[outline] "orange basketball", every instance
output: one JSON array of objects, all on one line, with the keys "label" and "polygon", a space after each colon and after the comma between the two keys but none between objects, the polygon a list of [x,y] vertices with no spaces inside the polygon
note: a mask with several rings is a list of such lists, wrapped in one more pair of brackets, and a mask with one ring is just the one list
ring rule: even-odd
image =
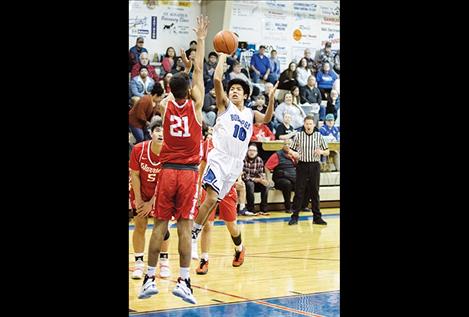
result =
[{"label": "orange basketball", "polygon": [[238,38],[233,32],[224,30],[219,32],[218,32],[213,39],[213,44],[215,51],[224,53],[230,55],[235,52],[238,47]]}]

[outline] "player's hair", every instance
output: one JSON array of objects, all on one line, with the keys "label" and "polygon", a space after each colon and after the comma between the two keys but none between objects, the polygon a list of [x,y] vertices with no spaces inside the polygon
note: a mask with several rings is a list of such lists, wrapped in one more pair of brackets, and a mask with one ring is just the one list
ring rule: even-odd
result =
[{"label": "player's hair", "polygon": [[152,89],[151,91],[151,95],[154,96],[156,94],[158,96],[162,96],[164,94],[164,90],[162,86],[159,84],[155,84]]},{"label": "player's hair", "polygon": [[162,127],[162,118],[159,116],[154,116],[152,119],[152,121],[150,125],[151,130],[152,134],[154,130],[156,127]]},{"label": "player's hair", "polygon": [[[232,85],[237,84],[241,86],[243,90],[243,94],[249,96],[250,94],[250,88],[247,82],[242,79],[238,78],[236,78],[229,81],[227,87],[227,93],[228,93]],[[171,90],[172,92],[172,87]]]},{"label": "player's hair", "polygon": [[176,99],[184,99],[188,95],[188,91],[190,84],[189,76],[187,73],[183,72],[177,72],[171,79],[169,84],[172,93]]}]

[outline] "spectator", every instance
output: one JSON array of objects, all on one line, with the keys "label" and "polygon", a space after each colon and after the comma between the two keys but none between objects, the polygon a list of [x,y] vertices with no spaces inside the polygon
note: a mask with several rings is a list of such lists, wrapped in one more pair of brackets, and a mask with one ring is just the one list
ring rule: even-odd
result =
[{"label": "spectator", "polygon": [[231,80],[237,78],[243,79],[245,81],[249,83],[251,87],[252,85],[249,80],[247,76],[242,72],[242,68],[241,64],[237,61],[235,61],[233,65],[233,69],[232,72],[229,73],[229,79]]},{"label": "spectator", "polygon": [[289,147],[291,143],[291,139],[285,139],[283,148],[270,156],[265,165],[265,171],[269,180],[270,178],[270,173],[274,172],[272,178],[276,189],[282,191],[286,213],[291,213],[291,194],[295,187],[296,177],[296,160],[290,153]]},{"label": "spectator", "polygon": [[331,69],[329,63],[324,63],[323,68],[322,70],[318,71],[316,78],[318,84],[318,88],[320,89],[322,96],[322,100],[327,100],[327,98],[332,88],[332,86],[334,82],[338,77],[336,73],[332,70]]},{"label": "spectator", "polygon": [[135,77],[131,80],[130,86],[131,90],[131,97],[134,96],[143,96],[149,94],[155,84],[155,82],[152,78],[148,77],[148,70],[146,66],[141,66],[139,71],[139,75]]},{"label": "spectator", "polygon": [[137,104],[135,104],[129,112],[129,128],[137,143],[147,140],[151,139],[148,127],[153,116],[153,115],[157,113],[159,109],[159,104],[163,98],[164,92],[163,88],[159,85],[155,85],[151,91],[150,95],[146,95],[142,97]]},{"label": "spectator", "polygon": [[322,69],[324,64],[329,63],[333,68],[334,64],[334,55],[331,48],[331,42],[326,42],[325,45],[324,49],[321,49],[317,54],[316,59],[315,59],[318,65],[318,69]]},{"label": "spectator", "polygon": [[266,110],[266,107],[265,98],[263,94],[259,94],[254,98],[255,102],[252,107],[253,110],[256,110],[262,113],[263,114],[265,114]]},{"label": "spectator", "polygon": [[340,107],[340,99],[338,94],[336,90],[332,89],[327,99],[326,114],[333,114],[335,120],[336,117],[337,119],[337,112]]},{"label": "spectator", "polygon": [[277,53],[276,49],[271,51],[270,64],[272,79],[274,83],[277,81],[278,81],[280,74],[280,63],[277,57]]},{"label": "spectator", "polygon": [[175,59],[175,62],[171,71],[172,74],[175,74],[181,71],[185,71],[185,65],[181,56],[177,56]]},{"label": "spectator", "polygon": [[261,201],[260,208],[261,212],[267,212],[267,203],[268,193],[267,188],[268,182],[264,174],[264,164],[262,159],[258,155],[257,151],[257,147],[255,144],[251,144],[248,149],[246,157],[244,160],[244,166],[242,176],[246,189],[247,210],[251,213],[255,213],[254,202],[254,192],[261,192]]},{"label": "spectator", "polygon": [[[253,126],[253,131],[251,139],[251,141],[256,142],[263,142],[271,140],[275,140],[275,136],[266,124],[263,123],[263,120],[257,119],[255,119],[255,123]],[[259,95],[257,101],[264,101],[263,95]],[[264,112],[265,114],[265,109]],[[254,117],[257,118],[259,117]]]},{"label": "spectator", "polygon": [[197,46],[197,42],[194,40],[193,39],[190,43],[190,47],[189,49],[185,51],[186,57],[189,58],[190,56],[191,50],[195,50]]},{"label": "spectator", "polygon": [[307,67],[307,60],[304,58],[302,58],[299,63],[297,70],[297,76],[298,86],[302,88],[307,85],[307,81],[309,76],[313,74],[311,72]]},{"label": "spectator", "polygon": [[216,110],[217,112],[216,101],[215,88],[212,88],[205,96],[202,111],[203,119],[206,124],[208,127],[212,127],[215,125],[216,117]]},{"label": "spectator", "polygon": [[286,90],[290,90],[293,86],[298,86],[299,84],[297,80],[297,67],[296,63],[292,62],[291,62],[288,67],[288,68],[283,71],[280,76],[279,81],[278,89]]},{"label": "spectator", "polygon": [[301,104],[307,104],[313,106],[312,111],[315,115],[316,121],[323,120],[326,113],[325,107],[321,105],[322,98],[320,90],[316,86],[316,78],[312,75],[308,77],[308,83],[301,92]]},{"label": "spectator", "polygon": [[289,91],[284,97],[284,102],[278,105],[277,109],[275,111],[275,116],[277,120],[281,123],[283,123],[284,112],[288,112],[292,116],[292,120],[291,124],[294,129],[300,129],[303,125],[305,114],[303,110],[298,106],[293,104],[293,99],[292,95]]},{"label": "spectator", "polygon": [[337,50],[336,54],[334,55],[334,59],[333,70],[338,74],[340,74],[340,50]]},{"label": "spectator", "polygon": [[311,74],[315,75],[318,69],[318,66],[314,59],[311,57],[311,53],[310,49],[305,49],[304,54],[304,58],[306,59],[307,63],[307,69],[308,69],[313,73]]},{"label": "spectator", "polygon": [[129,71],[130,73],[132,69],[135,64],[137,64],[140,59],[140,55],[143,51],[148,53],[147,49],[143,47],[144,43],[144,38],[142,37],[138,37],[136,41],[136,45],[130,48],[129,53],[129,63],[130,61],[129,67]]},{"label": "spectator", "polygon": [[[321,126],[320,132],[326,142],[330,143],[331,142],[340,142],[340,128],[334,125],[334,116],[331,114],[327,114],[325,120],[325,125]],[[333,167],[329,166],[329,170],[332,171],[336,170],[340,172],[340,153],[335,151],[330,150],[330,156],[333,161]]]},{"label": "spectator", "polygon": [[340,78],[337,78],[334,82],[332,88],[332,89],[337,91],[337,92],[340,97]]},{"label": "spectator", "polygon": [[130,101],[129,110],[129,112],[131,108],[132,108],[139,102],[140,98],[141,97],[135,96],[133,97],[131,97]]},{"label": "spectator", "polygon": [[259,52],[254,54],[251,59],[250,63],[252,72],[251,73],[252,83],[258,83],[260,79],[274,83],[273,77],[270,73],[270,59],[264,55],[265,51],[265,46],[261,45],[259,49]]},{"label": "spectator", "polygon": [[217,65],[218,60],[218,56],[217,53],[213,51],[209,53],[209,59],[204,64],[204,70],[203,74],[205,87],[205,91],[207,92],[211,90],[214,86],[213,79],[213,74]]},{"label": "spectator", "polygon": [[162,66],[165,73],[170,73],[173,68],[175,61],[176,56],[176,52],[174,48],[172,47],[168,47],[162,61]]},{"label": "spectator", "polygon": [[283,117],[282,123],[277,126],[276,133],[276,139],[281,140],[285,140],[290,139],[296,135],[297,131],[291,126],[291,122],[292,118],[291,114],[287,112],[284,112]]},{"label": "spectator", "polygon": [[170,81],[173,76],[173,73],[169,72],[165,74],[163,78],[160,82],[165,91],[165,93],[170,93],[171,91],[170,84],[169,86]]},{"label": "spectator", "polygon": [[325,125],[322,126],[319,131],[324,138],[327,142],[339,142],[340,140],[340,130],[338,127],[334,126],[334,123],[335,119],[333,114],[330,113],[326,115],[325,120]]},{"label": "spectator", "polygon": [[131,74],[131,78],[133,78],[139,75],[139,73],[141,66],[146,66],[148,71],[148,77],[152,78],[156,83],[160,80],[156,72],[154,67],[149,63],[148,53],[144,52],[142,52],[139,57],[140,59],[139,63],[135,64],[132,69]]},{"label": "spectator", "polygon": [[295,105],[299,106],[301,105],[300,94],[300,90],[298,86],[293,86],[290,91],[292,95],[292,101]]}]

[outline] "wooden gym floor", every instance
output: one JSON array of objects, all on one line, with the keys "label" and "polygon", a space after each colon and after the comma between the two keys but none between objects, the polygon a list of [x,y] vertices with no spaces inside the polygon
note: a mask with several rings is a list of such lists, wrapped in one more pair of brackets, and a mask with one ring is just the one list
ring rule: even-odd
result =
[{"label": "wooden gym floor", "polygon": [[[271,212],[271,216],[238,217],[238,223],[242,232],[243,243],[246,247],[246,255],[244,264],[237,268],[231,266],[234,252],[234,246],[227,229],[222,221],[216,221],[212,233],[212,243],[209,255],[209,272],[205,275],[198,275],[194,272],[199,262],[192,260],[191,271],[191,282],[198,305],[190,305],[171,293],[179,273],[179,259],[177,251],[177,234],[175,225],[171,225],[171,233],[169,253],[172,276],[165,280],[157,277],[156,283],[160,293],[148,299],[137,299],[142,280],[132,280],[130,276],[134,260],[131,239],[133,231],[132,222],[129,227],[129,315],[134,316],[298,316],[339,316],[339,269],[340,265],[339,252],[340,210],[336,208],[322,209],[325,220],[329,223],[325,227],[312,224],[312,213],[300,212],[300,220],[297,226],[288,226],[289,214],[282,212]],[[147,260],[147,251],[152,225],[149,225],[146,233],[145,260]]]}]

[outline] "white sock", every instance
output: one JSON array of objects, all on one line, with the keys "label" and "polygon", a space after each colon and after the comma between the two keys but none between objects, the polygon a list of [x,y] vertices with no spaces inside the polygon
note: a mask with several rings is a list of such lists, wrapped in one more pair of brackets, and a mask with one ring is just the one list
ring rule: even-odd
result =
[{"label": "white sock", "polygon": [[156,267],[154,267],[148,266],[147,270],[147,274],[150,278],[151,277],[155,276]]},{"label": "white sock", "polygon": [[192,238],[194,240],[192,241],[197,240],[199,233],[202,231],[203,225],[198,224],[194,222],[193,227],[191,232],[192,234]]},{"label": "white sock", "polygon": [[240,205],[240,210],[243,210],[245,208],[245,204],[243,203],[238,204]]},{"label": "white sock", "polygon": [[243,247],[242,242],[239,246],[235,246],[235,250],[240,252],[240,250],[241,252]]},{"label": "white sock", "polygon": [[202,252],[201,257],[207,261],[208,261],[209,257],[208,253],[203,253]]},{"label": "white sock", "polygon": [[190,278],[189,273],[190,268],[189,267],[185,268],[184,267],[180,267],[180,277],[183,279],[188,279]]}]

